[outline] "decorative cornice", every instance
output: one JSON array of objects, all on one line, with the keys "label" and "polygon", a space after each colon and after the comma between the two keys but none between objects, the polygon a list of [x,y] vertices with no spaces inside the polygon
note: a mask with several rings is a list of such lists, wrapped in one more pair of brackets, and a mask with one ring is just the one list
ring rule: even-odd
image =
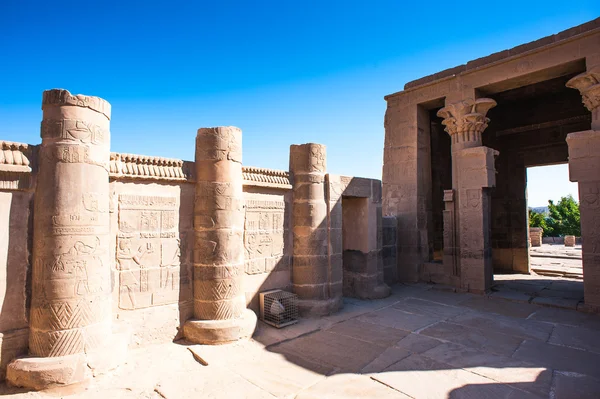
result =
[{"label": "decorative cornice", "polygon": [[279,188],[290,189],[292,188],[289,178],[289,173],[286,171],[261,168],[247,166],[243,166],[242,169],[244,185],[253,186],[259,186]]},{"label": "decorative cornice", "polygon": [[487,127],[490,120],[486,116],[487,112],[498,104],[493,99],[485,98],[479,98],[475,100],[469,99],[448,105],[436,112],[438,117],[444,118],[442,124],[446,126],[445,131],[450,134],[452,140],[452,144],[471,142],[481,146],[481,135]]},{"label": "decorative cornice", "polygon": [[131,154],[110,153],[110,164],[109,169],[110,177],[114,179],[122,179],[126,178],[135,179],[166,180],[173,181],[192,181],[191,168],[187,167],[187,163],[182,160]]},{"label": "decorative cornice", "polygon": [[5,141],[0,141],[0,189],[13,190],[27,190],[30,186],[30,179],[31,171],[30,162],[28,158],[30,151],[28,144]]},{"label": "decorative cornice", "polygon": [[600,105],[600,66],[592,68],[588,71],[578,75],[569,80],[566,84],[567,87],[579,90],[582,96],[582,102],[590,112],[599,107]]},{"label": "decorative cornice", "polygon": [[82,94],[72,95],[68,90],[62,89],[51,89],[43,92],[42,107],[49,106],[77,106],[91,109],[104,115],[110,120],[111,115],[111,105],[104,99],[97,97],[81,95]]}]

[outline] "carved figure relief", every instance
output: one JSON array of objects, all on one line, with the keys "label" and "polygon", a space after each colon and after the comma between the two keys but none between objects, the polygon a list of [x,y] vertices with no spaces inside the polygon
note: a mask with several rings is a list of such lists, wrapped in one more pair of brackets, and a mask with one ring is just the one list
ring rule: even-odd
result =
[{"label": "carved figure relief", "polygon": [[[117,268],[119,272],[119,307],[123,309],[135,309],[172,303],[179,301],[181,243],[178,237],[177,210],[177,201],[175,197],[163,197],[119,195],[119,231],[117,239]],[[184,283],[189,284],[189,278]]]}]

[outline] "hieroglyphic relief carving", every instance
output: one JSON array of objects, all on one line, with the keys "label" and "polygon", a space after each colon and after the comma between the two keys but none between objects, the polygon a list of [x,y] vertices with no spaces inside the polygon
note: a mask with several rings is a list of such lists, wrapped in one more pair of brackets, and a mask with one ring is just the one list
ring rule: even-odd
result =
[{"label": "hieroglyphic relief carving", "polygon": [[[128,195],[120,194],[119,199],[119,229],[116,256],[120,290],[119,305],[122,309],[135,309],[178,302],[179,298],[180,275],[180,241],[178,237],[177,208],[177,197],[169,197]],[[181,281],[184,285],[188,281]]]},{"label": "hieroglyphic relief carving", "polygon": [[44,119],[41,124],[41,137],[49,139],[57,139],[73,141],[84,144],[104,144],[109,137],[109,133],[100,126],[83,120],[61,119],[63,120]]},{"label": "hieroglyphic relief carving", "polygon": [[[39,150],[39,166],[34,204],[34,230],[30,334],[30,355],[46,357],[63,356],[98,349],[110,335],[110,268],[109,255],[108,180],[109,128],[110,105],[102,99],[78,95],[74,96],[63,89],[44,92],[42,132],[42,144]],[[90,109],[103,113],[106,118],[94,114]]]},{"label": "hieroglyphic relief carving", "polygon": [[286,232],[284,228],[284,223],[285,201],[279,201],[256,199],[248,199],[246,202],[245,229],[244,237],[245,259],[245,270],[247,274],[258,274],[268,272],[277,264],[284,254],[284,245]]}]

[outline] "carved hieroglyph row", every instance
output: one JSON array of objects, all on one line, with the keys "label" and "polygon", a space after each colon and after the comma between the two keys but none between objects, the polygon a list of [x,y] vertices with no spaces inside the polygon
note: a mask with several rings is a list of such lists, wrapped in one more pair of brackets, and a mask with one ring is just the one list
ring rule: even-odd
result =
[{"label": "carved hieroglyph row", "polygon": [[110,158],[110,177],[114,179],[123,178],[136,178],[162,180],[171,180],[182,181],[191,180],[191,170],[185,167],[184,161],[176,159],[129,154],[111,153]]},{"label": "carved hieroglyph row", "polygon": [[176,197],[130,195],[120,194],[119,199],[118,231],[116,257],[116,265],[119,272],[119,307],[123,309],[135,309],[178,302],[180,283],[189,285],[189,276],[186,269],[180,270],[180,242],[178,230],[178,202]]},{"label": "carved hieroglyph row", "polygon": [[259,274],[269,272],[279,263],[284,255],[284,244],[287,235],[287,231],[284,227],[285,207],[285,201],[265,200],[253,199],[249,198],[246,202],[245,227],[244,237],[245,259],[245,272],[248,274]]},{"label": "carved hieroglyph row", "polygon": [[101,126],[95,124],[84,120],[66,119],[54,120],[56,119],[44,119],[41,124],[41,135],[42,139],[55,139],[73,141],[83,144],[91,144],[98,145],[107,144],[110,140],[110,135],[108,131]]}]

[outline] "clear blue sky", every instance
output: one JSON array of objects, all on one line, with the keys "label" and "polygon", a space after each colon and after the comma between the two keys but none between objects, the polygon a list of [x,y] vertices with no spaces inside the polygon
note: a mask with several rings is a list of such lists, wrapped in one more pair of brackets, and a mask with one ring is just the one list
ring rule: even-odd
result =
[{"label": "clear blue sky", "polygon": [[65,88],[73,92],[103,97],[113,104],[112,150],[193,160],[196,128],[219,125],[236,125],[244,131],[244,165],[287,169],[290,143],[319,142],[328,146],[328,168],[332,173],[381,178],[383,138],[384,95],[401,90],[407,81],[557,32],[600,16],[600,1],[405,2],[401,1],[226,1],[104,1],[100,2],[1,0],[0,11],[0,139],[39,144],[40,102],[43,89]]}]

